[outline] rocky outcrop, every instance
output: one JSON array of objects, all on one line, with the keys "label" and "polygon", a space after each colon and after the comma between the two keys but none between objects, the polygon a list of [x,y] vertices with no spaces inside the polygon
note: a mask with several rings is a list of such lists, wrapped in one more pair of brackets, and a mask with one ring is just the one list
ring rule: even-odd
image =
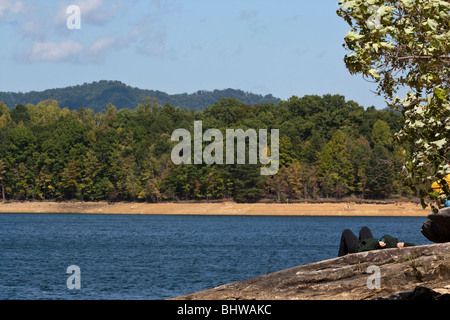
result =
[{"label": "rocky outcrop", "polygon": [[390,296],[386,298],[377,298],[373,300],[446,300],[446,301],[450,300],[450,294],[446,293],[442,294],[426,287],[417,286],[413,291],[409,292],[404,292]]},{"label": "rocky outcrop", "polygon": [[443,243],[450,242],[450,208],[446,208],[439,210],[438,214],[432,214],[428,215],[428,219],[423,225],[421,229],[422,234],[428,239],[433,242],[438,243]]},{"label": "rocky outcrop", "polygon": [[173,299],[175,300],[361,300],[384,299],[408,299],[424,297],[432,297],[436,299],[448,298],[450,293],[450,243],[440,244],[362,252],[328,260],[296,267],[243,281],[224,285],[208,290],[190,294]]}]

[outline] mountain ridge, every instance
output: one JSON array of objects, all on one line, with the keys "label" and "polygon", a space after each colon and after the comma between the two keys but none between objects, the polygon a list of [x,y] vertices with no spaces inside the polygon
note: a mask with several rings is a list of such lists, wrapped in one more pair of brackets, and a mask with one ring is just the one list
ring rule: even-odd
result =
[{"label": "mountain ridge", "polygon": [[142,89],[136,87],[132,87],[120,81],[102,80],[80,85],[57,88],[40,91],[30,91],[25,93],[19,92],[0,92],[0,102],[4,102],[10,109],[14,108],[17,104],[35,104],[48,99],[52,99],[56,100],[61,108],[68,108],[75,111],[81,107],[92,109],[96,112],[102,111],[107,105],[112,104],[119,109],[125,108],[134,109],[148,97],[156,99],[159,104],[163,105],[168,103],[175,107],[198,110],[204,110],[207,106],[218,102],[222,98],[235,98],[241,102],[251,105],[269,103],[277,103],[281,100],[275,97],[270,94],[265,96],[230,88],[221,90],[217,89],[213,91],[199,90],[193,93],[169,94],[158,90]]}]

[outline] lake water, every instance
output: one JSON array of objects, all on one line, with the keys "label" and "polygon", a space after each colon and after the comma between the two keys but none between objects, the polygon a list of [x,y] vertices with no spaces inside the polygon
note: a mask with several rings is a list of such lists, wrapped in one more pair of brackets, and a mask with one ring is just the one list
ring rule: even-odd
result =
[{"label": "lake water", "polygon": [[[288,217],[242,216],[174,216],[132,215],[31,214],[0,214],[0,299],[31,300],[43,299],[86,300],[161,300],[194,292],[292,267],[336,257],[341,233],[346,227],[357,233],[362,226],[369,226],[376,238],[388,233],[404,241],[419,245],[431,243],[419,231],[426,218],[407,217]],[[80,270],[81,289],[69,290],[66,281],[73,275],[66,270],[70,265],[77,265]]]}]

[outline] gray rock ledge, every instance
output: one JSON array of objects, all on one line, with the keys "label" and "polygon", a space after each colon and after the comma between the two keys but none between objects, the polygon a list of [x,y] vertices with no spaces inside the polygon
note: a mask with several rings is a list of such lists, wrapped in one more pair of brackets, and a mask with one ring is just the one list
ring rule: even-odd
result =
[{"label": "gray rock ledge", "polygon": [[[449,297],[450,291],[450,243],[428,245],[403,248],[388,249],[358,253],[300,266],[238,282],[227,284],[211,289],[178,297],[170,300],[362,300],[385,299],[406,299],[414,295],[405,294],[415,292],[417,287],[427,290],[437,296]],[[377,273],[372,273],[370,266],[378,266],[380,283],[373,281]]]}]

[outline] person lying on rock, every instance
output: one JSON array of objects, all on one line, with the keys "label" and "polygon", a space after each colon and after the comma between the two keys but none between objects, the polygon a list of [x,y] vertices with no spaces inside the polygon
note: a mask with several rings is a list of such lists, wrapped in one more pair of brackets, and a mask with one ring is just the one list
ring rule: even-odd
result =
[{"label": "person lying on rock", "polygon": [[360,229],[358,238],[350,229],[345,229],[342,234],[338,253],[338,257],[340,257],[350,253],[354,253],[381,249],[392,248],[401,248],[415,245],[411,243],[399,242],[398,239],[393,237],[389,235],[385,235],[379,239],[374,238],[371,231],[368,227],[364,227]]}]

